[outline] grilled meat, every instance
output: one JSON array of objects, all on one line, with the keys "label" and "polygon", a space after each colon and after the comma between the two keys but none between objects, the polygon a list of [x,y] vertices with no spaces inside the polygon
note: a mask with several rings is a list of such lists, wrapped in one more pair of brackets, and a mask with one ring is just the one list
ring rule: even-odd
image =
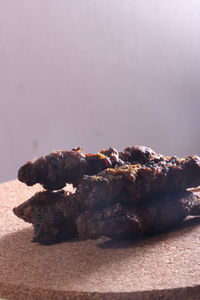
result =
[{"label": "grilled meat", "polygon": [[[83,154],[80,148],[74,149],[70,151],[59,151],[53,152],[32,162],[28,162],[19,169],[18,175],[18,179],[30,186],[39,183],[47,190],[58,190],[63,188],[67,183],[71,183],[75,186],[78,186],[84,175],[96,175],[105,169],[104,176],[109,177],[109,174],[117,174],[122,173],[132,177],[136,170],[140,169],[139,173],[141,177],[151,176],[155,173],[156,178],[159,182],[158,176],[161,180],[162,176],[173,173],[177,175],[179,173],[185,176],[182,172],[183,167],[186,172],[191,168],[192,181],[194,177],[194,169],[199,175],[198,166],[200,165],[200,161],[199,157],[195,156],[184,159],[179,159],[175,157],[164,156],[156,153],[149,148],[142,146],[126,147],[123,152],[119,152],[113,148],[102,150],[96,154]],[[107,170],[109,168],[112,170]],[[193,187],[193,182],[191,184]]]},{"label": "grilled meat", "polygon": [[61,191],[53,192],[45,191],[36,193],[33,197],[21,204],[17,207],[13,209],[14,214],[25,221],[33,224],[35,233],[33,240],[38,242],[42,244],[50,244],[68,239],[77,236],[77,232],[75,222],[76,217],[80,212],[80,204],[73,198],[73,194],[72,194],[63,190]]},{"label": "grilled meat", "polygon": [[125,162],[132,163],[130,164],[139,163],[144,164],[150,161],[154,161],[156,162],[160,161],[163,157],[163,155],[159,154],[158,154],[153,150],[150,148],[143,146],[130,146],[128,147],[127,147],[121,152],[119,154],[120,159]]},{"label": "grilled meat", "polygon": [[178,224],[182,221],[189,215],[200,215],[200,200],[198,196],[193,193],[188,191],[180,192],[161,197],[155,197],[134,205],[124,205],[117,203],[105,208],[101,208],[96,210],[85,210],[76,198],[76,194],[69,194],[63,191],[53,192],[38,192],[30,199],[18,207],[13,209],[14,213],[25,221],[33,224],[35,233],[33,241],[48,245],[66,240],[78,236],[82,238],[97,238],[101,236],[105,236],[116,239],[121,239],[137,237],[150,233],[152,234],[165,231],[168,228]]},{"label": "grilled meat", "polygon": [[106,207],[116,203],[127,204],[132,204],[140,202],[155,195],[164,195],[178,191],[183,191],[190,187],[194,187],[200,185],[200,158],[195,156],[184,159],[176,160],[176,164],[169,161],[162,161],[156,164],[154,163],[143,165],[144,164],[124,165],[119,167],[107,169],[93,176],[84,176],[76,191],[77,197],[82,204],[88,209],[94,209],[102,207]]},{"label": "grilled meat", "polygon": [[19,169],[18,174],[18,179],[23,182],[30,186],[39,183],[47,190],[58,190],[64,187],[68,183],[72,183],[75,187],[79,184],[82,179],[84,174],[92,175],[97,173],[104,169],[112,166],[110,159],[106,156],[100,153],[96,154],[83,154],[79,148],[68,151],[59,151],[53,152],[48,155],[41,157],[33,162],[29,161]]},{"label": "grilled meat", "polygon": [[[18,179],[30,186],[40,182],[47,191],[38,192],[30,199],[13,209],[14,214],[25,221],[33,224],[35,235],[33,240],[43,244],[50,244],[62,241],[78,236],[85,238],[96,238],[102,235],[117,239],[140,236],[164,231],[168,228],[179,223],[188,215],[200,215],[200,204],[198,196],[185,190],[190,187],[196,187],[200,185],[200,158],[196,156],[190,156],[180,159],[174,156],[164,156],[144,146],[137,146],[133,147],[126,147],[121,153],[113,148],[102,150],[96,154],[82,154],[80,147],[69,151],[57,151],[26,164],[19,169]],[[62,190],[56,191],[64,187],[66,183],[71,183],[77,188],[74,194]]]},{"label": "grilled meat", "polygon": [[76,220],[77,229],[81,238],[97,238],[101,236],[104,236],[116,239],[136,238],[143,235],[152,234],[163,232],[169,228],[180,223],[188,216],[200,215],[200,201],[199,197],[191,192],[186,191],[184,192],[180,192],[161,197],[152,198],[136,205],[131,205],[131,206],[116,204],[101,210],[91,211],[85,211],[78,216]]}]

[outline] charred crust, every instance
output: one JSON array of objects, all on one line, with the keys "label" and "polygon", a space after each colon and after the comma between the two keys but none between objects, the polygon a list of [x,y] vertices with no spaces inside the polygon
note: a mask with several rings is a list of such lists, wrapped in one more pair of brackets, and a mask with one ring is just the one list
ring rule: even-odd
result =
[{"label": "charred crust", "polygon": [[[162,232],[180,223],[189,215],[200,215],[200,200],[198,196],[185,189],[200,185],[200,158],[196,156],[190,156],[180,159],[175,156],[164,156],[144,146],[126,147],[121,153],[113,148],[102,150],[96,154],[83,154],[81,148],[75,148],[70,151],[55,151],[32,162],[28,162],[18,170],[18,179],[28,185],[40,184],[47,190],[36,194],[28,200],[12,210],[14,214],[25,221],[33,224],[35,233],[32,241],[46,245],[61,242],[78,236],[82,238],[97,238],[101,236],[105,236],[115,239],[133,238]],[[74,194],[62,190],[66,183],[71,183],[77,188]]]}]

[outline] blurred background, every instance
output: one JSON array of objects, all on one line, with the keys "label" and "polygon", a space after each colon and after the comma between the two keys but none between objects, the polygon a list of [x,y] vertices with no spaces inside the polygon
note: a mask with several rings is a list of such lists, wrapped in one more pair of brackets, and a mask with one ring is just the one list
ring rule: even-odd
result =
[{"label": "blurred background", "polygon": [[18,168],[26,161],[58,149],[69,149],[80,146],[86,151],[91,152],[111,146],[121,149],[128,145],[146,145],[161,153],[179,155],[200,154],[199,127],[200,87],[200,0],[162,0],[36,0],[0,0],[0,150],[0,182],[16,178]]}]

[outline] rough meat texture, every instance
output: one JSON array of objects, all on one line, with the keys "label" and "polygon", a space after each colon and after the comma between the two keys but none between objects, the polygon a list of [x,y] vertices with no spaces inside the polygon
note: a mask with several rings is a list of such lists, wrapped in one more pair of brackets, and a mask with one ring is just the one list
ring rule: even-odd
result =
[{"label": "rough meat texture", "polygon": [[75,149],[71,151],[57,151],[50,154],[42,157],[32,162],[28,162],[19,169],[18,174],[18,179],[23,182],[30,186],[39,183],[47,190],[58,190],[64,187],[68,183],[72,183],[75,187],[79,184],[82,179],[84,174],[92,175],[97,173],[104,169],[113,166],[109,158],[102,154],[85,154],[81,153],[79,149]]},{"label": "rough meat texture", "polygon": [[79,236],[83,238],[97,238],[101,236],[105,236],[117,239],[136,237],[151,233],[155,233],[164,231],[168,228],[181,222],[187,215],[200,215],[200,205],[199,198],[191,192],[181,192],[169,195],[162,198],[158,197],[152,198],[136,205],[121,205],[118,203],[109,207],[92,211],[83,209],[76,197],[76,194],[69,194],[63,191],[53,193],[51,192],[43,192],[37,193],[30,199],[13,210],[16,215],[25,221],[33,224],[35,232],[34,241],[47,245],[62,241]]},{"label": "rough meat texture", "polygon": [[161,158],[161,156],[156,154],[154,151],[149,148],[142,146],[138,146],[134,147],[128,147],[123,150],[125,151],[119,152],[113,148],[102,150],[96,154],[84,154],[80,148],[73,149],[70,151],[56,151],[31,162],[29,161],[18,170],[18,179],[30,186],[39,183],[47,190],[58,190],[64,187],[66,183],[71,183],[75,186],[78,186],[84,175],[93,175],[109,167],[113,168],[124,164],[138,163],[145,163],[157,160]]},{"label": "rough meat texture", "polygon": [[112,163],[112,167],[123,165],[126,162],[124,161],[120,158],[120,153],[122,152],[118,152],[116,149],[112,148],[110,148],[105,150],[105,149],[100,151],[100,153],[110,158],[110,159]]},{"label": "rough meat texture", "polygon": [[178,191],[184,190],[190,187],[200,185],[200,158],[194,156],[179,160],[174,164],[170,162],[163,161],[156,164],[146,165],[139,164],[131,165],[124,165],[120,167],[105,170],[94,176],[85,176],[84,178],[78,187],[76,192],[78,200],[84,205],[86,209],[94,209],[109,206],[115,203],[127,203],[132,204],[143,201],[143,200],[158,194],[163,195]]},{"label": "rough meat texture", "polygon": [[[180,222],[188,215],[200,215],[199,200],[192,192],[187,192],[186,188],[200,186],[200,158],[196,156],[190,156],[182,159],[172,156],[163,156],[144,146],[136,146],[134,147],[126,147],[121,153],[113,148],[102,150],[96,154],[83,154],[79,148],[68,151],[57,151],[26,164],[19,169],[18,179],[30,186],[39,182],[47,191],[40,192],[13,210],[18,217],[33,224],[35,232],[33,240],[43,244],[50,244],[62,241],[79,235],[84,238],[95,238],[103,235],[113,238],[122,238],[135,237],[152,233],[161,232]],[[64,187],[66,183],[72,183],[77,188],[74,194],[63,191],[51,192]]]},{"label": "rough meat texture", "polygon": [[73,195],[68,192],[64,191],[53,192],[43,191],[36,194],[28,200],[17,207],[13,209],[14,214],[25,221],[34,224],[35,235],[33,240],[41,243],[42,244],[50,244],[68,239],[77,236],[77,232],[75,222],[76,215],[80,213],[80,204],[73,197]]},{"label": "rough meat texture", "polygon": [[92,211],[86,211],[79,215],[76,220],[77,228],[79,235],[83,238],[97,238],[101,236],[105,236],[116,239],[121,239],[138,237],[147,234],[153,234],[162,232],[171,227],[178,224],[189,215],[200,215],[200,206],[199,197],[190,192],[186,191],[166,196],[162,198],[158,197],[150,199],[142,204],[128,206],[124,206],[117,204],[99,211],[100,210]]},{"label": "rough meat texture", "polygon": [[[167,174],[167,168],[171,167],[170,173],[173,173],[172,169],[174,164],[174,170],[177,175],[178,173],[178,167],[182,168],[183,162],[184,159],[179,159],[175,157],[164,156],[159,154],[147,147],[141,146],[136,146],[134,147],[126,147],[122,152],[118,152],[115,148],[110,148],[106,150],[102,150],[97,154],[83,154],[80,148],[74,149],[70,151],[57,151],[42,157],[32,162],[28,162],[19,169],[18,175],[18,179],[30,186],[40,182],[46,190],[58,190],[64,187],[67,183],[71,183],[75,186],[78,186],[84,175],[95,175],[104,170],[110,168],[114,169],[119,167],[125,165],[125,168],[129,168],[128,165],[137,164],[144,165],[144,167],[141,176],[147,176],[148,172],[152,174],[152,170],[148,170],[151,168],[157,169],[159,174],[159,166],[163,173],[165,168]],[[191,168],[193,163],[197,165],[200,161],[198,157],[189,157],[185,160],[188,162],[187,168]],[[193,167],[192,171],[192,178],[194,178]],[[138,166],[132,167],[132,170]]]},{"label": "rough meat texture", "polygon": [[150,161],[156,161],[156,162],[160,161],[163,157],[162,155],[158,154],[153,150],[147,147],[143,146],[128,146],[130,147],[126,147],[123,151],[119,153],[119,157],[120,157],[122,161],[127,162],[132,164],[135,163],[139,163],[144,164]]}]

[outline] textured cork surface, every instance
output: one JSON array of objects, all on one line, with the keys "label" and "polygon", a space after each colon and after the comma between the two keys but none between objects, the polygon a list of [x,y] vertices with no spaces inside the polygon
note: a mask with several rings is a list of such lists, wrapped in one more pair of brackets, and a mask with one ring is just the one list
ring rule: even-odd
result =
[{"label": "textured cork surface", "polygon": [[17,181],[12,181],[0,185],[0,297],[10,299],[83,299],[200,299],[200,218],[187,219],[184,224],[175,230],[155,237],[123,242],[114,242],[104,238],[96,240],[76,241],[67,242],[51,246],[43,246],[31,242],[33,231],[31,225],[24,222],[13,215],[12,208],[25,200],[42,188],[38,186],[29,188]]}]

